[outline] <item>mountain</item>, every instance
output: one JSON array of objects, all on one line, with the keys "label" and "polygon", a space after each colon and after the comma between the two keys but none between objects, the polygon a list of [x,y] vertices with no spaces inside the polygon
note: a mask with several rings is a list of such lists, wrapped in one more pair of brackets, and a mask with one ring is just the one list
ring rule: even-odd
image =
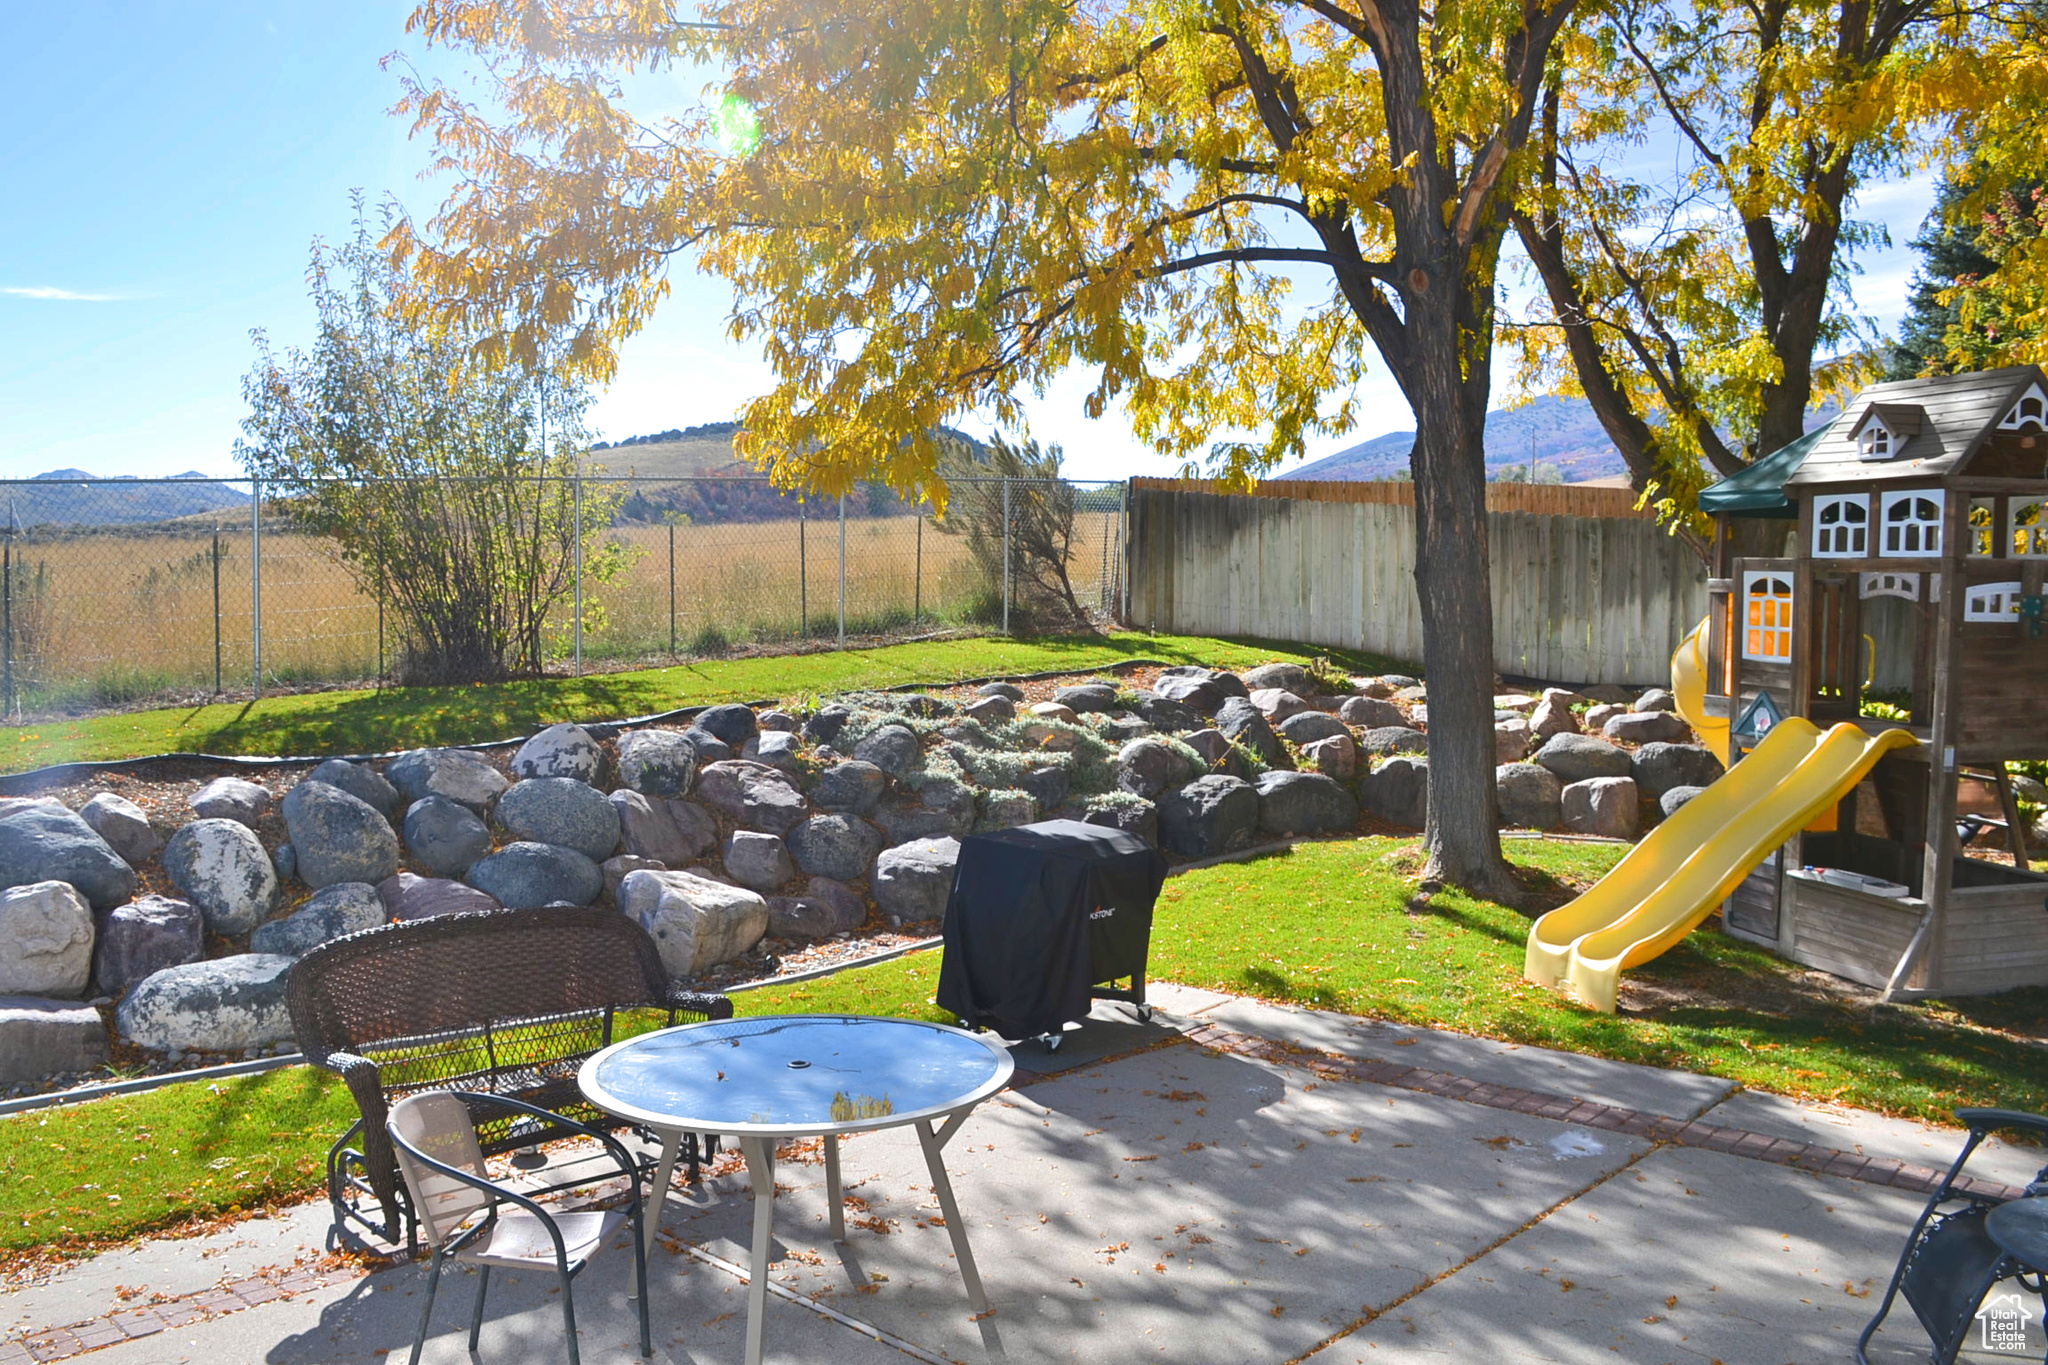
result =
[{"label": "mountain", "polygon": [[[1486,427],[1486,464],[1490,477],[1526,470],[1533,455],[1539,467],[1555,468],[1567,483],[1626,473],[1626,466],[1584,399],[1543,396],[1519,407],[1489,412]],[[1277,476],[1282,479],[1333,480],[1377,480],[1407,475],[1415,434],[1414,430],[1387,433]]]},{"label": "mountain", "polygon": [[28,480],[0,480],[0,528],[10,515],[18,528],[42,525],[124,525],[155,522],[248,508],[249,495],[193,470],[172,477],[196,482],[141,481],[131,476],[99,478],[79,469],[62,469],[39,474]]}]

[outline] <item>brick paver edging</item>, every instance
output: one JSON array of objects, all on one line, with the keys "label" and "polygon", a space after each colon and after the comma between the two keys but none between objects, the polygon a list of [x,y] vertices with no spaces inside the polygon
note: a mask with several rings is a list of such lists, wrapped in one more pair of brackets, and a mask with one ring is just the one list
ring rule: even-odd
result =
[{"label": "brick paver edging", "polygon": [[21,1338],[0,1342],[0,1365],[28,1365],[61,1360],[105,1347],[167,1331],[327,1286],[334,1279],[353,1275],[353,1271],[312,1265],[260,1272],[165,1301],[123,1309],[100,1318],[63,1327],[37,1330]]}]

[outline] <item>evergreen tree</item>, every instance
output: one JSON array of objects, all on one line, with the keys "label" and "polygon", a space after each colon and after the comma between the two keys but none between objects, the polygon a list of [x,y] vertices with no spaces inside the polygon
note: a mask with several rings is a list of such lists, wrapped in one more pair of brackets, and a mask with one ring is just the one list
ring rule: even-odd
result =
[{"label": "evergreen tree", "polygon": [[1900,325],[1898,338],[1889,346],[1886,379],[1897,380],[1951,372],[1949,334],[1959,323],[1959,305],[1953,301],[1944,304],[1941,295],[1965,279],[1980,279],[1994,271],[1997,263],[1978,246],[1981,224],[1975,217],[1960,219],[1961,206],[1973,189],[1961,176],[1944,177],[1934,205],[1911,244],[1921,255],[1922,263],[1915,272],[1906,313]]}]

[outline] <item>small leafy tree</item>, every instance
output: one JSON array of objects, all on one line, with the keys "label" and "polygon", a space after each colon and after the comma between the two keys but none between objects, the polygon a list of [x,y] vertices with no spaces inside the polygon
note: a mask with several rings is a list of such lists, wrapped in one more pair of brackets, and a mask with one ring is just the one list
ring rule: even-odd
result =
[{"label": "small leafy tree", "polygon": [[[1057,444],[1043,450],[1034,439],[1015,446],[998,436],[979,458],[962,443],[949,442],[940,467],[951,493],[945,513],[934,525],[945,534],[964,537],[975,566],[993,590],[1000,593],[1004,575],[1004,550],[1008,544],[1013,605],[1028,620],[1087,624],[1088,617],[1073,591],[1067,568],[1073,540],[1076,499],[1074,489],[1061,478],[1062,449]],[[1009,534],[1005,539],[1006,487]]]},{"label": "small leafy tree", "polygon": [[401,623],[400,677],[408,683],[445,684],[538,674],[544,666],[551,620],[573,593],[579,520],[587,581],[603,582],[623,567],[625,550],[607,535],[619,494],[601,485],[583,484],[579,506],[576,470],[587,443],[580,419],[588,401],[580,386],[480,358],[465,335],[406,323],[391,306],[402,282],[370,236],[359,205],[355,234],[344,246],[314,248],[308,277],[319,330],[311,351],[274,351],[263,332],[253,333],[259,359],[243,385],[250,408],[236,457],[298,529],[330,538],[362,591],[389,605]]}]

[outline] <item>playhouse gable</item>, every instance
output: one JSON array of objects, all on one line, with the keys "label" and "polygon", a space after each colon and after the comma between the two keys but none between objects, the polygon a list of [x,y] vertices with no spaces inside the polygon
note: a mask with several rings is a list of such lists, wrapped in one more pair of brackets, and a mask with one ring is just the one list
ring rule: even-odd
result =
[{"label": "playhouse gable", "polygon": [[[1838,484],[1943,479],[1964,471],[1995,477],[2041,477],[2043,457],[2048,457],[2048,376],[2035,366],[2018,366],[1992,371],[1891,382],[1867,387],[1823,433],[1785,485],[1812,491]],[[2021,444],[2040,447],[2041,455],[2027,462]],[[1987,447],[1997,453],[1982,461],[1975,457]]]}]

